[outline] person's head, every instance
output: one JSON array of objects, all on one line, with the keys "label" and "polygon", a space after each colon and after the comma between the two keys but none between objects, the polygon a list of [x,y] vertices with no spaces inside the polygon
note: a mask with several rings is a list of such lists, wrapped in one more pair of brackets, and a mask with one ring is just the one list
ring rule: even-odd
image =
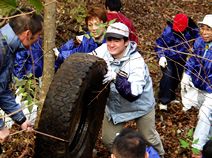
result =
[{"label": "person's head", "polygon": [[204,146],[203,147],[202,154],[204,158],[212,158],[212,140],[208,140]]},{"label": "person's head", "polygon": [[96,7],[91,7],[88,11],[88,13],[85,19],[86,24],[91,35],[94,39],[95,40],[103,39],[101,38],[104,36],[105,28],[102,24],[106,22],[107,20],[106,16],[106,12],[104,8]]},{"label": "person's head", "polygon": [[203,20],[203,21],[197,23],[200,25],[200,32],[201,36],[205,42],[211,42],[212,40],[212,14],[209,14],[205,16]]},{"label": "person's head", "polygon": [[189,19],[187,15],[182,13],[180,14],[176,14],[173,20],[173,30],[176,32],[181,32],[185,31],[188,26]]},{"label": "person's head", "polygon": [[146,151],[146,144],[142,137],[140,136],[138,132],[134,130],[129,128],[124,128],[120,133],[115,139],[112,146],[112,151],[111,158],[148,158],[148,154]]},{"label": "person's head", "polygon": [[107,48],[110,54],[115,58],[121,58],[124,54],[125,50],[127,47],[129,43],[129,31],[128,27],[124,24],[120,22],[115,22],[117,23],[110,24],[107,29],[105,37],[106,37]]},{"label": "person's head", "polygon": [[105,3],[105,8],[110,11],[117,11],[117,12],[121,10],[122,6],[122,4],[120,0],[106,0]]},{"label": "person's head", "polygon": [[[31,11],[33,10],[27,9],[22,9],[13,14],[16,15],[17,15],[9,20],[9,24],[24,46],[25,48],[29,48],[33,43],[37,41],[43,29],[43,18],[39,15],[34,12]],[[21,15],[18,15],[19,13]]]}]

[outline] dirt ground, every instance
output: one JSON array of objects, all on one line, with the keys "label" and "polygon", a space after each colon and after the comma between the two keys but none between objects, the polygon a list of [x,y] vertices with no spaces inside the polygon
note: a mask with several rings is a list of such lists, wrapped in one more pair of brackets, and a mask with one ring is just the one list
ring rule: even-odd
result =
[{"label": "dirt ground", "polygon": [[[156,99],[157,101],[157,96],[158,86],[161,74],[157,61],[155,53],[153,49],[155,40],[161,33],[166,24],[166,21],[171,19],[176,14],[180,12],[186,13],[189,16],[194,20],[197,21],[201,20],[205,14],[211,13],[212,7],[212,2],[208,0],[141,0],[123,0],[123,8],[122,12],[129,18],[132,20],[136,28],[139,39],[139,47],[144,57],[147,64],[148,64],[153,81]],[[182,110],[182,104],[173,104],[168,107],[168,111],[166,112],[159,111],[156,105],[156,126],[163,142],[166,153],[165,158],[191,158],[191,150],[180,148],[179,139],[187,138],[188,130],[196,126],[197,114],[197,110],[192,109],[185,113]],[[3,145],[4,154],[0,156],[2,158],[27,158],[33,156],[34,135],[29,133],[21,133],[13,136],[5,143]],[[73,21],[67,19],[69,18],[67,14],[61,14],[57,20],[60,24],[57,29],[57,37],[58,41],[66,41],[70,36],[70,30],[75,33],[73,25],[74,25]],[[110,155],[108,151],[103,145],[101,141],[101,132],[99,138],[96,144],[97,157],[106,158]],[[60,0],[60,9],[64,10],[67,9],[67,1]],[[99,0],[94,0],[89,2],[88,6],[95,4],[103,4],[103,2]],[[135,128],[135,122],[130,122],[127,126]],[[178,98],[180,101],[180,95],[177,91]],[[18,127],[14,127],[14,133]]]}]

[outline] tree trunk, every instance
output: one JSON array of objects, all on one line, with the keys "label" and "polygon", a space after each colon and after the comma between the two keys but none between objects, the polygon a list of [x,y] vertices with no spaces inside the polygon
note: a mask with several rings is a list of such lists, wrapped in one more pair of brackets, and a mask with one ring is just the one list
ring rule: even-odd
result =
[{"label": "tree trunk", "polygon": [[46,95],[49,89],[49,87],[54,75],[54,69],[55,57],[52,49],[55,47],[56,28],[56,1],[49,0],[45,0],[44,13],[44,38],[43,42],[44,56],[44,63],[43,74],[41,91],[40,96],[40,103],[38,111],[38,115],[35,126],[36,126],[39,121],[40,115],[40,113],[42,109],[44,101],[45,101]]}]

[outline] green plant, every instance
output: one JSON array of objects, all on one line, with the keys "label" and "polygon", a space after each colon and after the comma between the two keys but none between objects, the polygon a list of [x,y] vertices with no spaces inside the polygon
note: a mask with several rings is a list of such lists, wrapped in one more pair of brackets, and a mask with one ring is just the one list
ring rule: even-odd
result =
[{"label": "green plant", "polygon": [[[17,8],[18,4],[17,2],[19,1],[15,0],[1,0],[0,3],[0,15],[7,16],[11,13],[15,11]],[[43,8],[43,6],[40,0],[27,0],[28,4],[33,6],[34,8],[35,6],[36,11],[40,12]]]},{"label": "green plant", "polygon": [[193,154],[194,153],[195,154],[199,154],[200,151],[197,149],[192,147],[192,144],[197,144],[199,140],[200,139],[193,140],[193,136],[194,128],[193,128],[189,129],[189,130],[186,135],[183,139],[179,139],[180,143],[180,146],[185,149],[191,150]]},{"label": "green plant", "polygon": [[32,105],[34,105],[38,102],[37,99],[38,94],[39,90],[38,79],[34,78],[32,74],[27,75],[29,76],[24,77],[26,78],[20,80],[17,78],[15,78],[15,83],[16,95],[21,97],[21,102],[24,102],[25,106],[28,107],[29,112],[31,112],[32,108]]}]

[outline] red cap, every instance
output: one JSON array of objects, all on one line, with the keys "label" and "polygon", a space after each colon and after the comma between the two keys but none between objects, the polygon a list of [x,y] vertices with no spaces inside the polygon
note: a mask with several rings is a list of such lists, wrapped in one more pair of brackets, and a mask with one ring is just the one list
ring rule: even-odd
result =
[{"label": "red cap", "polygon": [[173,22],[173,30],[177,32],[183,32],[188,26],[188,18],[186,14],[178,14],[174,17]]}]

